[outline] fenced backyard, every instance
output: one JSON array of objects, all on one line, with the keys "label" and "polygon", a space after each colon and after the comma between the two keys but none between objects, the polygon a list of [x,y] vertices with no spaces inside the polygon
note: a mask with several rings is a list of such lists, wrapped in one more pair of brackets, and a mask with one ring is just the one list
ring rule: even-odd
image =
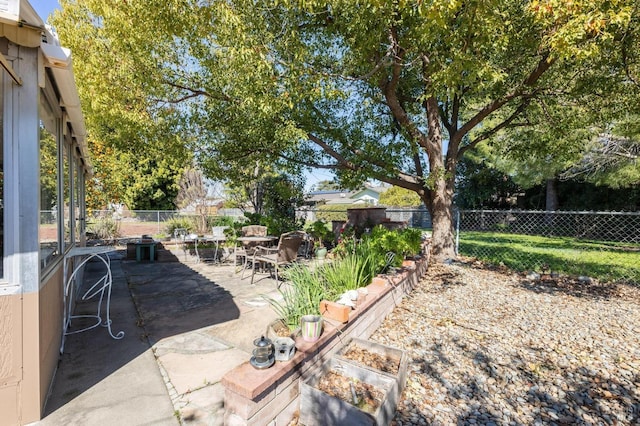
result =
[{"label": "fenced backyard", "polygon": [[474,257],[520,271],[534,271],[538,273],[556,273],[587,278],[595,278],[608,281],[619,281],[640,284],[640,213],[606,212],[566,212],[462,210],[457,215],[457,245],[459,255]]},{"label": "fenced backyard", "polygon": [[[455,212],[454,221],[457,251],[459,255],[477,258],[483,261],[508,267],[518,271],[530,271],[542,274],[564,274],[572,276],[630,283],[640,285],[640,212],[568,212],[477,210],[461,210]],[[175,218],[191,218],[195,221],[195,216],[173,211],[131,211],[121,215],[110,211],[95,211],[88,220],[90,231],[92,226],[105,218],[113,219],[117,224],[119,238],[139,238],[142,234],[155,235],[166,233],[167,222]],[[404,222],[410,227],[424,229],[427,233],[431,227],[431,221],[427,209],[405,209],[389,208],[386,212],[388,220],[396,222]],[[304,210],[299,213],[309,221],[319,218],[346,220],[346,210],[326,210]],[[243,216],[238,209],[220,210],[219,215],[238,217]]]}]

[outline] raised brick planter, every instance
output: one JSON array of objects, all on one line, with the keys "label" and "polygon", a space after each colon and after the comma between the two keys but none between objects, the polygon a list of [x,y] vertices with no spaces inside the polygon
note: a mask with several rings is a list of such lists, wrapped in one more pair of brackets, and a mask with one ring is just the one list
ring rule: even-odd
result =
[{"label": "raised brick planter", "polygon": [[[224,424],[230,426],[271,424],[275,426],[289,424],[299,406],[299,383],[317,374],[325,363],[352,338],[366,339],[378,328],[385,318],[417,284],[428,267],[428,256],[415,261],[415,265],[403,268],[400,272],[392,276],[377,277],[372,284],[367,287],[368,293],[366,300],[349,314],[348,322],[344,323],[325,319],[323,334],[317,342],[307,343],[300,338],[296,339],[296,353],[289,362],[277,362],[273,367],[263,370],[254,369],[247,361],[226,374],[221,380],[225,390],[225,415]],[[429,253],[428,245],[423,252]]]}]

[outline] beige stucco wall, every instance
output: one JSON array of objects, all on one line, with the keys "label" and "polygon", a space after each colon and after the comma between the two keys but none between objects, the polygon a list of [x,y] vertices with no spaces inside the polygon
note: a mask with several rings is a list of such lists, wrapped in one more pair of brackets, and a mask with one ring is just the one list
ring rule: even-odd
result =
[{"label": "beige stucco wall", "polygon": [[23,377],[21,393],[22,395],[22,402],[21,424],[25,424],[31,422],[39,420],[41,411],[40,378],[40,367],[39,362],[40,358],[39,347],[39,297],[38,293],[25,293],[23,296],[23,316],[22,320],[23,332]]},{"label": "beige stucco wall", "polygon": [[35,293],[5,295],[0,297],[0,363],[0,426],[30,423],[39,420],[43,412],[46,399],[57,365],[61,340],[62,320],[62,264],[48,276],[39,292]]},{"label": "beige stucco wall", "polygon": [[24,380],[22,408],[22,424],[40,420],[44,411],[44,407],[48,393],[59,357],[59,350],[61,341],[62,325],[62,264],[60,263],[58,268],[47,276],[38,293],[25,295],[23,306],[24,310],[24,353]]},{"label": "beige stucco wall", "polygon": [[39,406],[44,407],[51,383],[53,379],[59,358],[59,354],[61,342],[63,310],[62,293],[62,287],[63,275],[62,264],[60,263],[59,267],[51,274],[47,277],[47,281],[42,286],[39,294],[40,314],[40,387],[41,402]]},{"label": "beige stucco wall", "polygon": [[22,299],[20,294],[0,295],[0,414],[0,424],[14,425],[19,423],[22,373]]}]

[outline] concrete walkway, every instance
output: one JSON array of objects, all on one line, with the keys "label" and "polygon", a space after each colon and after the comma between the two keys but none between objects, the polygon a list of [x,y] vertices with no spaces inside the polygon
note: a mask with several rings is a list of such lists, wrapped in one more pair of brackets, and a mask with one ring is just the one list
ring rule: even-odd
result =
[{"label": "concrete walkway", "polygon": [[[122,259],[123,251],[112,254],[113,288],[111,311],[113,333],[123,330],[126,336],[120,340],[113,340],[104,328],[99,328],[68,336],[45,413],[45,417],[38,425],[101,425],[108,424],[131,425],[222,425],[224,412],[221,379],[226,372],[250,358],[254,340],[266,332],[267,326],[276,316],[262,295],[278,296],[275,280],[262,275],[252,287],[247,279],[241,280],[234,270],[234,266],[197,263],[180,256],[172,262],[139,263]],[[101,263],[91,262],[87,265],[85,282],[91,282],[91,276],[100,273]],[[90,304],[84,302],[77,304],[76,313],[92,310]]]}]

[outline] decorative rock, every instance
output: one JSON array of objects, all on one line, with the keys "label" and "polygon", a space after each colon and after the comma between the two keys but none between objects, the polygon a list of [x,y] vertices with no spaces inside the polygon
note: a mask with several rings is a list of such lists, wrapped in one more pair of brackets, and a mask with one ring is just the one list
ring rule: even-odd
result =
[{"label": "decorative rock", "polygon": [[535,272],[529,272],[528,274],[527,272],[526,278],[531,281],[539,281],[541,277],[540,274],[539,274]]},{"label": "decorative rock", "polygon": [[[407,383],[392,425],[451,424],[599,424],[629,424],[629,404],[637,393],[637,372],[640,368],[640,288],[625,289],[627,296],[589,297],[564,291],[560,284],[550,292],[535,292],[522,285],[523,276],[482,269],[482,265],[456,261],[446,265],[431,265],[425,278],[405,301],[389,315],[370,339],[407,351],[410,360]],[[538,281],[541,276],[531,271],[525,279]],[[585,287],[581,292],[589,292],[592,287]]]}]

